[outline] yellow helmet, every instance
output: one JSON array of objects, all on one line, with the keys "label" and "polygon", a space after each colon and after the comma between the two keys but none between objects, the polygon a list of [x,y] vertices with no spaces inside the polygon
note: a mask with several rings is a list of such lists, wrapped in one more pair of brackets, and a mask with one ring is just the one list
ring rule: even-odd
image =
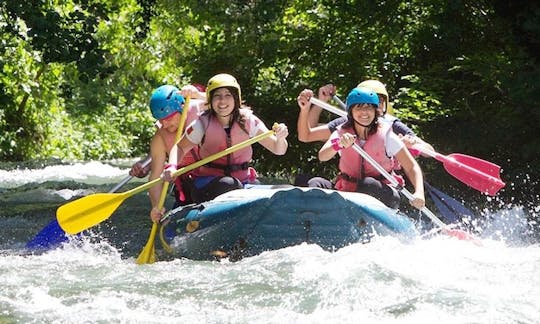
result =
[{"label": "yellow helmet", "polygon": [[385,86],[383,83],[377,80],[367,80],[362,82],[356,87],[364,87],[368,88],[372,90],[378,94],[385,96],[386,102],[386,108],[385,113],[387,113],[392,114],[393,112],[392,106],[390,105],[389,100],[389,96]]},{"label": "yellow helmet", "polygon": [[229,74],[218,74],[209,79],[206,89],[206,94],[207,102],[211,104],[211,92],[218,88],[227,87],[231,87],[235,88],[238,92],[238,99],[241,104],[241,91],[240,86],[235,77]]}]

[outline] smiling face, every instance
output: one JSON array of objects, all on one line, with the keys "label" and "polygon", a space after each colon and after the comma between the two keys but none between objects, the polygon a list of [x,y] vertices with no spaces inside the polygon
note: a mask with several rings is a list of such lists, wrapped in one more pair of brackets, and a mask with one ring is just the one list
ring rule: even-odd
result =
[{"label": "smiling face", "polygon": [[356,123],[364,127],[369,127],[373,121],[376,117],[376,109],[374,105],[368,104],[356,104],[351,107],[351,113],[353,118]]},{"label": "smiling face", "polygon": [[233,94],[228,88],[225,87],[217,89],[212,92],[211,105],[212,108],[218,117],[226,117],[230,116],[233,112],[235,107],[235,99]]}]

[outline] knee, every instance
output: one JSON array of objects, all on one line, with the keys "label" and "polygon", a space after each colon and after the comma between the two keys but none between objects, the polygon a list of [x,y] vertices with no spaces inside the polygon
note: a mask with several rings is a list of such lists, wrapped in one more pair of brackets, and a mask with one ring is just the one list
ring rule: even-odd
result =
[{"label": "knee", "polygon": [[218,180],[220,187],[230,188],[231,190],[234,189],[242,189],[243,187],[243,185],[240,181],[240,180],[234,177],[226,176],[223,177]]},{"label": "knee", "polygon": [[366,177],[358,182],[357,187],[357,191],[360,192],[366,193],[367,192],[371,192],[378,191],[382,189],[382,183],[378,180],[374,178],[370,177]]},{"label": "knee", "polygon": [[308,180],[307,185],[308,187],[323,188],[328,189],[332,189],[332,183],[328,180],[324,178],[320,177],[315,177]]}]

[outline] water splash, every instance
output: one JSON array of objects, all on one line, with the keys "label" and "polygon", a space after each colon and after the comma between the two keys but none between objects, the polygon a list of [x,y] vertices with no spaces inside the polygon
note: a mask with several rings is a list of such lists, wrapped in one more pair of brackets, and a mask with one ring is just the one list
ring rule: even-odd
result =
[{"label": "water splash", "polygon": [[269,252],[237,262],[201,262],[180,259],[141,266],[135,264],[134,258],[124,258],[121,253],[106,241],[97,242],[91,237],[65,244],[62,248],[38,256],[0,255],[1,284],[0,303],[6,314],[20,321],[39,319],[46,322],[117,322],[152,323],[194,320],[206,323],[281,323],[286,322],[309,323],[348,322],[361,318],[369,322],[398,323],[413,323],[435,321],[446,323],[488,322],[493,323],[533,323],[540,313],[535,304],[540,295],[540,282],[536,274],[540,266],[540,246],[511,247],[500,241],[484,240],[482,248],[444,235],[426,240],[416,240],[406,244],[392,237],[378,237],[369,244],[354,244],[332,253],[313,245],[306,244]]},{"label": "water splash", "polygon": [[65,165],[50,165],[43,168],[35,169],[30,169],[26,168],[9,170],[0,170],[0,188],[14,188],[25,184],[34,183],[43,183],[49,181],[62,182],[69,181],[73,181],[96,185],[114,182],[124,177],[128,174],[129,169],[117,167],[106,163],[90,161],[92,162],[76,163]]}]

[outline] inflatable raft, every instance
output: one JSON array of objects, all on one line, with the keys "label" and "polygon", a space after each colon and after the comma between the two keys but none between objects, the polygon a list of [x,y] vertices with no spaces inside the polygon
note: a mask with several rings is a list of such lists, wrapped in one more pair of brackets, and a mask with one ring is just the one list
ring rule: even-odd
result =
[{"label": "inflatable raft", "polygon": [[387,207],[375,198],[364,194],[314,188],[258,186],[251,189],[239,189],[224,194],[209,202],[177,208],[167,215],[161,226],[160,238],[165,250],[171,256],[199,260],[213,260],[226,257],[233,261],[265,252],[304,243],[316,244],[327,250],[332,251],[357,242],[368,243],[376,235],[393,235],[407,240],[418,235],[415,225],[407,216]]}]

